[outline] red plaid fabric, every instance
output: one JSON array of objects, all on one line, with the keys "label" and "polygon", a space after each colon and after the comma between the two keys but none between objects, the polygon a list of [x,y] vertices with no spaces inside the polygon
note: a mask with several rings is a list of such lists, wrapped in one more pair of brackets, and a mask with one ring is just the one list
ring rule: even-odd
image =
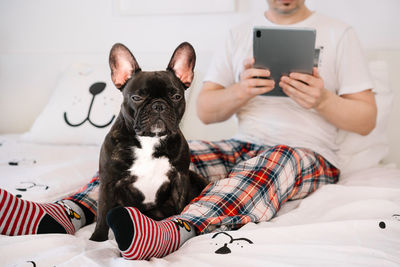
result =
[{"label": "red plaid fabric", "polygon": [[[270,220],[287,200],[303,198],[313,192],[322,185],[338,182],[340,172],[320,155],[307,149],[290,147],[282,145],[274,146],[262,146],[231,139],[216,142],[196,141],[189,141],[189,146],[191,150],[191,169],[207,178],[211,182],[203,191],[200,196],[194,199],[184,210],[181,215],[175,217],[191,222],[200,232],[205,233],[212,231],[216,227],[221,227],[225,230],[231,230],[236,229],[249,222],[258,222]],[[67,199],[81,203],[95,213],[97,208],[98,173],[96,174],[89,184]]]},{"label": "red plaid fabric", "polygon": [[226,141],[214,142],[194,141],[190,143],[193,164],[191,168],[209,179],[211,183],[204,189],[200,196],[194,199],[177,218],[191,222],[200,232],[205,233],[212,231],[217,227],[221,227],[225,230],[231,230],[236,229],[249,222],[258,222],[270,220],[287,200],[303,198],[313,192],[322,185],[338,182],[340,171],[321,156],[307,149],[290,147],[282,145],[274,146],[260,146],[233,140]]},{"label": "red plaid fabric", "polygon": [[90,182],[86,185],[81,188],[76,192],[72,195],[64,199],[73,201],[79,203],[89,209],[92,213],[96,215],[97,213],[98,195],[99,177],[99,173],[97,172],[92,178]]}]

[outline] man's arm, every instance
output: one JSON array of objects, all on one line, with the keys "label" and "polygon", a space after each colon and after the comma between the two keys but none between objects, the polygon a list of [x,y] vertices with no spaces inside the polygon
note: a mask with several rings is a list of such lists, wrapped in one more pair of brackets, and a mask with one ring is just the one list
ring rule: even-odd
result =
[{"label": "man's arm", "polygon": [[270,77],[270,71],[262,69],[256,69],[252,67],[254,63],[254,59],[249,59],[244,62],[244,70],[241,75],[240,82],[234,84],[225,88],[219,84],[211,82],[205,82],[197,100],[197,113],[202,122],[206,124],[224,121],[228,119],[239,110],[238,109],[248,102],[252,98],[257,95],[271,91],[275,87],[275,82],[272,80],[256,78],[254,77]]},{"label": "man's arm", "polygon": [[302,74],[298,73],[292,73],[288,76],[282,77],[280,85],[284,92],[301,106],[307,109],[312,108],[318,112],[328,121],[338,128],[357,133],[362,135],[366,135],[374,129],[376,124],[377,111],[374,94],[370,89],[366,88],[366,90],[358,93],[343,95],[339,96],[325,89],[323,79],[320,77],[316,68],[314,68],[313,75]]}]

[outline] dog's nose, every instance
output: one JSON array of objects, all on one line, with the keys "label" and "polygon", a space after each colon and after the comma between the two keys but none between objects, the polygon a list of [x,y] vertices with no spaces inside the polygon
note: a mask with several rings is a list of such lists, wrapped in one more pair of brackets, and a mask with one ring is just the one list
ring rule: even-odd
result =
[{"label": "dog's nose", "polygon": [[166,107],[167,106],[163,103],[158,101],[152,104],[152,109],[157,112],[161,113],[165,111]]}]

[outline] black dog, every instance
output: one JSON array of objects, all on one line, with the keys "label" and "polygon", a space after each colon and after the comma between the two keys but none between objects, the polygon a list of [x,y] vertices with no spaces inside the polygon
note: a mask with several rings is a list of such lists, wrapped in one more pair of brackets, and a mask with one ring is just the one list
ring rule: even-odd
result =
[{"label": "black dog", "polygon": [[190,44],[185,42],[178,46],[173,54],[166,71],[145,72],[141,70],[135,58],[127,47],[121,44],[116,44],[111,48],[109,60],[112,78],[115,85],[123,93],[123,102],[120,113],[107,136],[102,146],[99,165],[100,179],[99,203],[96,228],[90,239],[96,241],[107,241],[109,228],[106,222],[106,215],[109,210],[117,206],[133,206],[149,217],[158,220],[177,214],[195,197],[199,194],[206,184],[205,179],[189,170],[190,157],[188,145],[179,128],[179,124],[185,109],[184,91],[190,86],[193,79],[196,56],[193,48]]}]

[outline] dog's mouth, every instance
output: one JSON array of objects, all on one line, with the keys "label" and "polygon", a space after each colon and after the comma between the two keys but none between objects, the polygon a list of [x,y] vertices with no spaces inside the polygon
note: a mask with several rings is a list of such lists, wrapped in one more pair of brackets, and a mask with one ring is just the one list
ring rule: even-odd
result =
[{"label": "dog's mouth", "polygon": [[156,118],[152,121],[142,122],[139,127],[139,125],[136,126],[135,131],[139,136],[163,136],[174,133],[175,131],[169,127],[165,120],[160,117],[159,117],[157,118]]},{"label": "dog's mouth", "polygon": [[166,123],[160,118],[158,118],[150,127],[150,132],[157,135],[166,132],[167,126],[166,128]]}]

